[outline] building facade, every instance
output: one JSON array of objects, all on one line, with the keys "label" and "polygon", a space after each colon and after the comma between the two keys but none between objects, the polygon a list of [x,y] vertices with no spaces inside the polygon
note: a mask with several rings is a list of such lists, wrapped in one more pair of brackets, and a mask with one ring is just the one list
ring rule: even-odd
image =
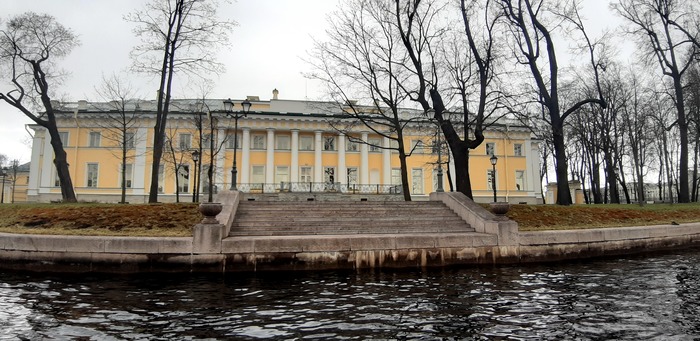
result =
[{"label": "building facade", "polygon": [[[173,100],[165,133],[167,141],[158,175],[159,201],[174,201],[178,193],[181,201],[192,201],[195,182],[199,183],[199,201],[205,201],[209,185],[207,172],[211,165],[214,191],[231,188],[233,159],[236,154],[237,188],[243,192],[310,191],[333,191],[341,193],[394,193],[401,190],[400,162],[392,141],[361,125],[338,129],[345,110],[334,103],[277,99],[275,94],[273,99],[266,101],[251,96],[247,99],[252,105],[247,115],[238,119],[238,130],[234,133],[235,120],[224,110],[223,100]],[[124,168],[127,202],[147,202],[151,176],[153,132],[156,105],[155,101],[132,101],[120,106],[117,102],[98,103],[80,102],[56,103],[59,130],[67,156],[70,172],[78,200],[86,201],[115,202],[120,201],[122,172]],[[517,203],[541,203],[542,193],[539,172],[539,141],[532,139],[529,129],[515,125],[496,124],[485,132],[485,141],[480,147],[470,152],[470,173],[475,200],[485,202],[493,201],[491,154],[497,155],[495,183],[499,200]],[[407,160],[411,194],[414,199],[421,199],[437,189],[438,160],[444,169],[443,188],[450,191],[448,176],[455,173],[446,146],[439,150],[434,126],[424,120],[407,126],[403,133],[406,150],[414,150]],[[27,200],[43,202],[61,199],[60,188],[53,161],[53,154],[48,133],[41,126],[30,126],[34,131],[31,163],[27,191]],[[114,117],[129,117],[129,126],[114,125]],[[122,168],[122,151],[125,147],[127,156],[126,167]],[[234,108],[241,117],[241,100],[236,100]],[[407,109],[402,115],[408,117],[421,114]],[[198,163],[192,159],[194,149],[200,154]]]}]

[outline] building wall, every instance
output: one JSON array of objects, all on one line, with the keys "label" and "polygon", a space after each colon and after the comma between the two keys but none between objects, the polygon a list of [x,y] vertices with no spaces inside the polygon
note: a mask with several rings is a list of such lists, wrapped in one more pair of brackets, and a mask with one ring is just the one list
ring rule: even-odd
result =
[{"label": "building wall", "polygon": [[[347,168],[356,169],[355,179],[358,185],[392,185],[391,169],[400,168],[398,153],[375,149],[360,143],[355,150],[346,150],[351,143],[346,136],[335,131],[327,121],[328,115],[299,113],[290,115],[288,111],[269,112],[270,107],[284,108],[284,101],[255,102],[250,114],[238,122],[240,143],[237,152],[238,184],[257,182],[278,183],[278,167],[286,167],[286,178],[291,182],[300,182],[302,167],[311,167],[312,182],[324,182],[324,172],[328,166],[334,169],[334,182],[347,183]],[[71,174],[78,199],[88,201],[118,201],[120,193],[121,151],[117,143],[108,137],[109,132],[101,123],[107,114],[98,110],[78,109],[73,110],[68,103],[64,115],[59,115],[59,131],[67,133],[68,139],[65,144]],[[483,144],[470,152],[470,172],[475,200],[480,201],[492,201],[493,190],[489,187],[488,173],[491,169],[487,144],[492,144],[498,160],[496,167],[496,183],[499,200],[514,202],[540,203],[542,196],[539,175],[539,157],[537,153],[537,141],[533,141],[528,129],[503,126],[495,130],[488,130]],[[152,112],[144,109],[139,124],[131,129],[137,137],[133,148],[129,149],[127,164],[131,164],[131,187],[126,190],[130,202],[145,202],[151,177],[153,125]],[[60,199],[60,188],[56,186],[52,148],[42,127],[34,126],[35,133],[27,201],[46,201]],[[431,148],[431,131],[426,132],[424,127],[415,126],[406,131],[404,141],[406,148],[410,150],[412,141],[422,140],[425,147],[416,149],[408,159],[409,182],[422,190],[415,197],[426,196],[437,187],[434,181],[438,155]],[[194,167],[190,151],[199,145],[198,133],[193,124],[192,112],[171,112],[166,134],[178,147],[182,134],[190,134],[190,148],[176,151],[176,162],[189,166],[191,175]],[[213,161],[215,171],[214,182],[218,189],[230,188],[232,163],[234,150],[225,142]],[[164,153],[162,163],[165,168],[160,201],[174,201],[176,191],[174,163],[168,153]],[[226,137],[233,138],[233,120],[225,116],[221,110],[211,114],[218,119],[215,141],[222,142]],[[378,141],[387,146],[389,141],[363,128],[349,134],[357,138]],[[192,195],[194,180],[190,175],[187,179],[187,193],[180,193],[183,201]],[[100,146],[90,146],[91,133],[101,133]],[[310,138],[312,142],[312,150],[299,150],[301,141]],[[204,148],[201,162],[207,166],[211,159],[208,148]],[[323,150],[326,138],[334,138],[334,150]],[[449,191],[447,171],[453,165],[445,165],[443,187]],[[91,164],[97,165],[97,176],[90,179],[88,171]],[[277,149],[276,141],[281,136],[288,145]],[[262,168],[262,175],[253,173]],[[520,172],[520,180],[516,179],[516,172]],[[444,163],[449,155],[442,155]],[[261,139],[265,145],[257,145]]]}]

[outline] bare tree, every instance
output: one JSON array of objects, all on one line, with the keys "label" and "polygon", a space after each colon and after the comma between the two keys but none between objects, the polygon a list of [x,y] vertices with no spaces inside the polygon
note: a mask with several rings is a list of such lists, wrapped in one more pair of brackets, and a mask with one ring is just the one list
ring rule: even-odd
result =
[{"label": "bare tree", "polygon": [[[601,94],[598,78],[599,68],[605,68],[597,60],[596,50],[597,44],[590,39],[586,32],[578,11],[578,4],[574,2],[566,2],[567,7],[550,9],[546,7],[543,0],[501,0],[502,9],[507,21],[517,59],[520,64],[527,66],[534,81],[538,97],[548,112],[547,120],[552,132],[557,180],[557,204],[568,205],[572,203],[568,180],[568,168],[566,156],[566,148],[564,132],[564,123],[567,117],[586,105],[594,102],[604,108],[606,104]],[[581,34],[586,45],[590,58],[590,62],[598,90],[598,98],[586,98],[578,100],[567,109],[562,111],[559,94],[559,70],[555,42],[552,34],[554,30],[563,25],[570,25]],[[558,20],[557,23],[548,22],[548,20]],[[543,61],[539,57],[543,57],[547,60]]]},{"label": "bare tree", "polygon": [[[58,131],[54,109],[51,99],[52,94],[50,83],[59,83],[61,72],[56,67],[56,60],[66,56],[78,43],[78,39],[72,31],[59,23],[50,15],[29,12],[10,18],[0,30],[0,62],[2,66],[0,74],[10,82],[11,90],[0,94],[1,99],[24,114],[37,124],[47,129],[54,154],[54,163],[60,183],[63,202],[75,202],[76,198],[66,158],[66,154]],[[37,114],[35,108],[43,108],[43,112]]]},{"label": "bare tree", "polygon": [[[405,91],[427,112],[432,113],[440,128],[450,149],[455,167],[455,180],[457,190],[472,198],[471,180],[469,174],[469,150],[477,148],[484,140],[483,130],[488,126],[487,121],[494,123],[497,119],[489,117],[503,110],[502,93],[497,91],[495,70],[496,56],[494,50],[496,45],[495,30],[499,15],[491,7],[491,1],[460,1],[460,12],[462,32],[458,37],[465,49],[455,49],[458,53],[452,58],[446,56],[449,76],[439,74],[439,45],[447,42],[439,40],[444,36],[444,29],[436,26],[442,7],[436,5],[434,1],[423,1],[419,0],[405,1],[395,0],[393,14],[403,44],[409,56],[411,72],[414,76],[414,87]],[[447,118],[448,112],[444,94],[453,95],[452,90],[458,99],[457,112],[462,115],[463,137],[459,133],[452,120]],[[441,81],[450,85],[451,90],[441,90]],[[473,93],[477,93],[476,101],[469,100]],[[478,29],[476,22],[483,23]],[[475,30],[484,34],[474,34]],[[473,137],[468,136],[473,131]]]},{"label": "bare tree", "polygon": [[612,6],[618,13],[631,24],[629,32],[637,36],[641,45],[649,52],[649,62],[656,60],[664,76],[671,78],[673,91],[671,95],[675,105],[676,115],[675,125],[677,125],[680,139],[679,182],[680,191],[678,201],[683,203],[690,202],[688,167],[688,121],[686,114],[683,78],[693,62],[695,57],[700,53],[700,46],[696,40],[698,33],[691,33],[682,25],[689,18],[697,18],[698,14],[694,9],[695,4],[691,1],[667,0],[620,0],[618,4]]},{"label": "bare tree", "polygon": [[102,83],[99,87],[95,89],[98,95],[103,101],[107,102],[109,111],[105,113],[104,118],[97,121],[99,126],[105,130],[103,136],[114,143],[118,148],[118,152],[114,155],[121,159],[121,177],[120,181],[121,193],[120,203],[126,203],[127,175],[127,165],[128,161],[133,159],[137,156],[134,151],[134,147],[138,141],[144,139],[146,136],[137,136],[137,129],[141,116],[138,111],[139,105],[138,100],[133,100],[136,94],[129,82],[124,77],[114,74],[109,77],[102,76]]},{"label": "bare tree", "polygon": [[149,202],[157,202],[158,190],[158,171],[162,154],[174,78],[176,72],[183,72],[191,76],[198,77],[207,72],[219,73],[223,71],[223,65],[215,60],[214,52],[228,42],[228,35],[235,24],[233,21],[221,19],[217,16],[218,1],[186,0],[151,0],[143,9],[131,13],[125,19],[136,24],[135,34],[142,38],[142,44],[135,47],[132,52],[133,68],[138,71],[159,75],[159,83],[157,99],[157,106],[154,130],[152,173],[149,194]]},{"label": "bare tree", "polygon": [[[407,76],[401,65],[406,62],[406,57],[401,45],[387,4],[369,0],[356,0],[348,3],[347,7],[337,12],[330,22],[331,28],[327,31],[329,38],[327,42],[316,42],[315,52],[311,57],[317,70],[311,76],[324,82],[328,87],[331,95],[339,106],[347,115],[341,120],[334,120],[330,122],[336,129],[344,133],[351,142],[368,144],[381,149],[389,148],[398,152],[401,168],[401,175],[404,199],[411,200],[406,158],[410,156],[404,143],[404,135],[408,125],[417,120],[425,120],[421,115],[411,114],[401,109],[402,104],[407,100],[407,95],[403,90],[401,83],[406,81]],[[358,125],[393,142],[390,147],[376,145],[355,136],[350,132]],[[352,98],[360,98],[364,103],[358,103]]]}]

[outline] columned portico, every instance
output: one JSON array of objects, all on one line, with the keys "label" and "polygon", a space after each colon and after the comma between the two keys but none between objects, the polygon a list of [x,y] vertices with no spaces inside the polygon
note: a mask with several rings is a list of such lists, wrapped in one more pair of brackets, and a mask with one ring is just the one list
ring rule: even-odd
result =
[{"label": "columned portico", "polygon": [[250,183],[250,128],[243,128],[242,131],[243,132],[242,136],[241,145],[242,149],[241,158],[241,167],[239,172],[240,176],[240,183]]}]

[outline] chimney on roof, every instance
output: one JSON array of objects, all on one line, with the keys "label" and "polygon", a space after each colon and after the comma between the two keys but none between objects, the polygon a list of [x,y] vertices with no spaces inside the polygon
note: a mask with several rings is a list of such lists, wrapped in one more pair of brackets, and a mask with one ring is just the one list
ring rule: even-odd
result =
[{"label": "chimney on roof", "polygon": [[81,110],[86,110],[87,108],[87,100],[79,100],[78,103],[78,109]]},{"label": "chimney on roof", "polygon": [[273,100],[277,100],[278,98],[279,91],[276,88],[272,91],[273,95]]}]

